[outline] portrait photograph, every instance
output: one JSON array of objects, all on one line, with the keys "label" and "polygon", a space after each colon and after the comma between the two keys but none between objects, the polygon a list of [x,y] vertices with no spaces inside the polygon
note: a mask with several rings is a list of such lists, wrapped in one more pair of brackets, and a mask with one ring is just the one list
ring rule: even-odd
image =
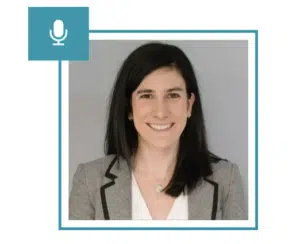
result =
[{"label": "portrait photograph", "polygon": [[213,226],[223,227],[246,226],[254,224],[255,153],[254,74],[254,42],[251,36],[199,35],[194,36],[150,35],[134,35],[120,36],[94,34],[90,40],[90,52],[88,61],[71,61],[62,65],[63,93],[65,97],[63,109],[63,138],[62,183],[63,200],[62,205],[63,221],[74,226],[143,226],[147,227],[168,226],[184,227]]}]

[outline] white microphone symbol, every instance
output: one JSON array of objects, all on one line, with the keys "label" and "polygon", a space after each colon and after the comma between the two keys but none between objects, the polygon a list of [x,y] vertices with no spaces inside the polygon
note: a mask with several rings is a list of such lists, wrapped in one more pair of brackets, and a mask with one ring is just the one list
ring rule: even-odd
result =
[{"label": "white microphone symbol", "polygon": [[50,29],[49,33],[52,40],[55,41],[52,45],[57,46],[64,46],[64,43],[60,43],[63,42],[65,40],[68,34],[68,30],[66,29],[64,29],[64,22],[61,20],[58,19],[54,21],[53,25],[53,29],[54,30]]}]

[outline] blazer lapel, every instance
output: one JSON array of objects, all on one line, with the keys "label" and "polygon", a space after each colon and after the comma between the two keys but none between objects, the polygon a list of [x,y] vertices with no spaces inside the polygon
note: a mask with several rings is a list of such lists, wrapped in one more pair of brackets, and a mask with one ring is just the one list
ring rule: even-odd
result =
[{"label": "blazer lapel", "polygon": [[127,163],[124,159],[120,159],[120,163],[118,164],[116,156],[111,162],[108,167],[105,173],[105,177],[104,182],[100,189],[104,218],[106,220],[129,220],[132,218],[132,214],[131,187],[131,172]]},{"label": "blazer lapel", "polygon": [[211,180],[207,179],[205,179],[200,186],[199,186],[190,194],[188,198],[189,216],[189,220],[215,220],[216,218],[218,206],[218,184],[215,182]]}]

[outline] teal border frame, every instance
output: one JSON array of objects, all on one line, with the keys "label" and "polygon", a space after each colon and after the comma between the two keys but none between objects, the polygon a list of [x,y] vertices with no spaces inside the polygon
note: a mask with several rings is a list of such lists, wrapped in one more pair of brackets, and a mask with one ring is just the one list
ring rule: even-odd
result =
[{"label": "teal border frame", "polygon": [[62,112],[61,108],[62,94],[62,73],[61,60],[58,61],[58,130],[58,173],[59,177],[58,184],[58,190],[59,194],[58,201],[58,224],[59,230],[258,230],[258,30],[89,30],[89,33],[251,33],[255,35],[255,226],[253,227],[62,227],[61,204],[61,200],[62,196],[61,187],[62,176],[61,172],[62,164],[62,158],[61,141],[62,133],[61,124]]}]

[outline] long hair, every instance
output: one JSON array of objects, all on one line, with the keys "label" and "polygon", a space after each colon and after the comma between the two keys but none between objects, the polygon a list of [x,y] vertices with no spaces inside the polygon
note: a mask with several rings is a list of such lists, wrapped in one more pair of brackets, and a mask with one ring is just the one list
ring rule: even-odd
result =
[{"label": "long hair", "polygon": [[165,188],[165,193],[171,196],[176,197],[182,193],[186,193],[185,188],[189,194],[206,177],[212,174],[212,169],[211,164],[223,160],[209,151],[207,143],[206,132],[200,94],[194,70],[190,61],[183,51],[176,46],[157,42],[151,42],[143,45],[134,50],[126,59],[123,63],[119,71],[112,91],[109,110],[105,143],[105,155],[115,154],[119,160],[122,157],[129,162],[133,154],[136,152],[138,143],[138,135],[133,123],[128,120],[128,115],[132,112],[131,99],[132,94],[147,75],[156,70],[163,67],[172,67],[178,70],[184,79],[186,87],[187,95],[190,98],[192,92],[195,96],[191,117],[187,121],[186,127],[180,137],[179,150],[177,156],[177,161],[173,175],[169,183]]}]

